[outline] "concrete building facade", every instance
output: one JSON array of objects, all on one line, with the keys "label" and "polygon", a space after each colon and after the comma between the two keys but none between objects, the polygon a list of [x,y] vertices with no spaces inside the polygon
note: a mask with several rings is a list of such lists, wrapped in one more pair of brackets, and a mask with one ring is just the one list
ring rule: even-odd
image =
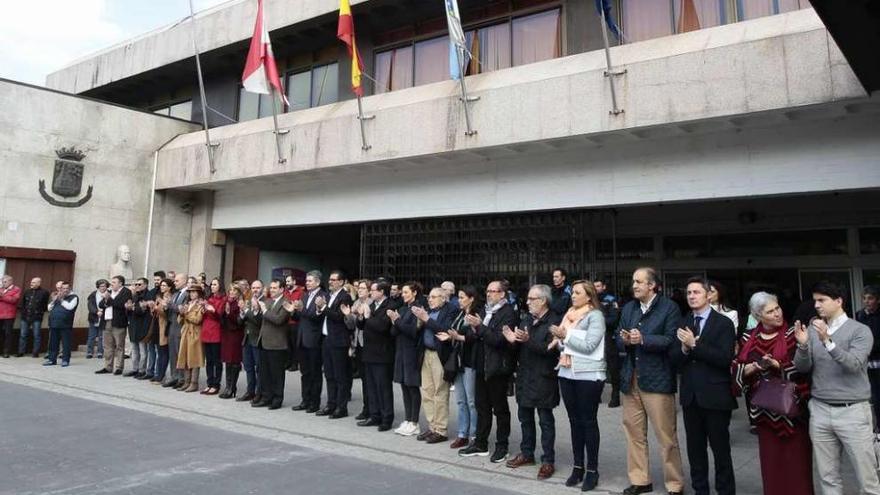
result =
[{"label": "concrete building facade", "polygon": [[[190,42],[193,30],[202,53],[214,155],[212,172],[202,131],[172,119],[156,119],[190,127],[155,143],[157,204],[172,198],[191,205],[188,252],[152,256],[148,270],[186,265],[189,271],[265,277],[282,268],[341,267],[356,275],[484,283],[488,277],[508,277],[517,288],[548,279],[552,266],[566,266],[574,273],[608,278],[623,292],[630,269],[644,263],[658,266],[671,293],[692,273],[722,279],[741,313],[748,294],[761,288],[776,291],[793,308],[816,279],[829,277],[848,286],[856,306],[861,284],[880,281],[880,162],[880,101],[859,77],[818,14],[804,1],[694,1],[698,17],[686,19],[678,2],[651,2],[652,8],[638,8],[633,0],[612,2],[625,37],[608,51],[615,74],[608,77],[600,21],[591,1],[503,0],[488,2],[460,0],[465,30],[480,60],[466,78],[475,135],[468,135],[458,85],[445,74],[446,27],[441,2],[352,1],[365,70],[376,82],[367,84],[365,135],[370,149],[362,149],[356,101],[350,96],[347,53],[335,36],[336,0],[265,1],[271,34],[291,104],[278,117],[283,163],[279,163],[269,101],[241,92],[240,76],[257,2],[234,0],[176,24],[103,51],[48,76],[49,87],[118,104],[202,122]],[[610,84],[614,85],[620,113],[613,113]],[[166,247],[153,240],[151,254]]]}]

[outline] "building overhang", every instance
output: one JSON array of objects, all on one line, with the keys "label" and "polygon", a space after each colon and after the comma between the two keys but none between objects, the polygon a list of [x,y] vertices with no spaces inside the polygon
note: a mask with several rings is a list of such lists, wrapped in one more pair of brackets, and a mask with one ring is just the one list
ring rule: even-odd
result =
[{"label": "building overhang", "polygon": [[157,189],[217,189],[261,179],[331,177],[343,169],[380,170],[415,164],[489,160],[527,151],[609,146],[627,140],[746,127],[775,120],[795,120],[815,112],[859,112],[866,94],[814,11],[810,9],[612,48],[613,64],[627,72],[614,80],[623,114],[612,115],[604,53],[590,52],[467,78],[470,93],[481,98],[471,105],[476,135],[467,137],[458,84],[448,81],[363,98],[364,111],[376,117],[365,124],[369,150],[362,150],[356,100],[352,100],[278,116],[280,128],[290,131],[279,137],[286,163],[278,163],[271,117],[213,129],[215,173],[210,172],[203,133],[196,132],[178,137],[160,150]]},{"label": "building overhang", "polygon": [[811,0],[813,7],[824,23],[867,92],[872,93],[880,89],[880,57],[877,52],[880,45],[880,2],[872,1]]}]

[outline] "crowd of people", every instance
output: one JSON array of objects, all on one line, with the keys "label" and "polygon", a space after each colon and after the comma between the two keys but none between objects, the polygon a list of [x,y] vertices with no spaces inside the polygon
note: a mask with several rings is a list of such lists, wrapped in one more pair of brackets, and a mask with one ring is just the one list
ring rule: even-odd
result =
[{"label": "crowd of people", "polygon": [[[237,280],[225,287],[220,280],[159,271],[128,286],[122,276],[96,281],[96,290],[86,297],[89,327],[86,357],[104,360],[96,373],[131,377],[167,388],[245,402],[256,408],[281,409],[287,371],[300,371],[301,400],[291,409],[335,420],[347,417],[354,378],[360,378],[364,403],[355,425],[417,438],[427,444],[447,444],[464,457],[483,456],[514,469],[537,465],[537,479],[548,479],[555,473],[555,409],[562,401],[570,424],[573,465],[565,484],[588,492],[599,485],[600,428],[597,416],[606,382],[612,387],[607,407],[619,407],[627,445],[628,495],[653,492],[649,463],[648,424],[654,431],[662,459],[665,490],[671,495],[685,492],[677,423],[678,409],[682,412],[692,489],[698,494],[710,494],[709,451],[714,462],[714,489],[720,495],[737,493],[728,430],[741,395],[757,438],[764,494],[812,494],[814,465],[823,495],[844,493],[839,464],[844,451],[855,470],[859,493],[880,495],[874,446],[880,394],[880,288],[865,287],[862,308],[851,320],[844,311],[845,293],[836,285],[823,281],[811,289],[814,318],[789,324],[775,296],[762,291],[751,295],[748,310],[755,327],[740,333],[738,313],[723,304],[723,287],[717,282],[692,277],[686,284],[687,312],[661,292],[656,271],[646,266],[633,271],[631,300],[622,306],[601,280],[568,282],[564,269],[553,270],[552,285],[532,285],[523,301],[515,300],[505,280],[490,281],[484,290],[447,281],[431,289],[413,281],[400,283],[387,279],[349,281],[341,271],[332,271],[326,280],[319,271],[310,271],[301,285],[294,277],[269,282]],[[50,294],[36,277],[24,292],[6,275],[0,283],[0,336],[4,336],[3,357],[10,357],[13,321],[20,314],[21,326],[17,356],[23,356],[33,335],[33,356],[39,356],[42,314],[49,313],[50,343],[44,366],[69,365],[72,328],[79,299],[62,280]],[[514,395],[521,432],[520,452],[510,456],[511,417],[508,396]],[[394,382],[400,386],[405,415],[395,428]],[[458,431],[449,432],[450,395],[454,389]],[[130,349],[130,370],[125,372],[125,348]],[[242,367],[247,388],[237,389]],[[541,438],[540,458],[536,455],[538,428]],[[203,388],[199,375],[203,367],[207,378]],[[497,431],[490,454],[490,431]],[[421,414],[428,428],[419,428]]]}]

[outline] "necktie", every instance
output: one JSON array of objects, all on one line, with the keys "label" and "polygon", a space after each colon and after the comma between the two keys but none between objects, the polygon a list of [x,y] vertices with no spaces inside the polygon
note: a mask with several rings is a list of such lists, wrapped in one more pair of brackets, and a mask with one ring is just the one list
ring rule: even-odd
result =
[{"label": "necktie", "polygon": [[703,318],[704,317],[698,316],[694,316],[694,332],[696,337],[700,336],[701,332],[701,328],[700,324]]}]

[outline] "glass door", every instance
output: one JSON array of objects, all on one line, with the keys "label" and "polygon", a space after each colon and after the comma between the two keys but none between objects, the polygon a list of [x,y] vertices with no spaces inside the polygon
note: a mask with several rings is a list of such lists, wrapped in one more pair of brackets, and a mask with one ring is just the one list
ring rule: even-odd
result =
[{"label": "glass door", "polygon": [[801,300],[806,300],[812,298],[811,289],[817,282],[826,281],[839,285],[845,294],[844,307],[847,314],[852,318],[852,299],[853,295],[852,284],[852,274],[850,269],[801,269],[799,272]]}]

